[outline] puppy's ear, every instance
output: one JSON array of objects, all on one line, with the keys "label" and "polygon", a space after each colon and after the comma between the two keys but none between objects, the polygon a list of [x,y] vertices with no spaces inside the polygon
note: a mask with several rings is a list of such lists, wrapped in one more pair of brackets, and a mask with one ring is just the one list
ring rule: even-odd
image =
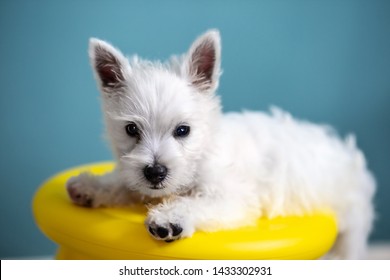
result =
[{"label": "puppy's ear", "polygon": [[213,92],[218,87],[220,72],[221,49],[220,36],[218,30],[209,30],[194,41],[187,54],[184,64],[184,70],[190,80],[191,84],[201,91]]},{"label": "puppy's ear", "polygon": [[121,52],[106,42],[104,41],[93,38],[91,38],[89,45],[89,54],[92,66],[95,72],[95,75],[103,91],[110,93],[123,87],[125,79],[125,70],[128,65],[128,61]]}]

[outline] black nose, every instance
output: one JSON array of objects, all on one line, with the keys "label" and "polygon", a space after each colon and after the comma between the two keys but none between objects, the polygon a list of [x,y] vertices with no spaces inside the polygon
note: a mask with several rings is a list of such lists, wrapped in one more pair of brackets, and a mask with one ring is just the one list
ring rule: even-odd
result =
[{"label": "black nose", "polygon": [[145,178],[153,184],[157,184],[164,180],[167,174],[168,169],[164,166],[159,164],[155,164],[152,166],[146,166],[144,169],[144,174]]}]

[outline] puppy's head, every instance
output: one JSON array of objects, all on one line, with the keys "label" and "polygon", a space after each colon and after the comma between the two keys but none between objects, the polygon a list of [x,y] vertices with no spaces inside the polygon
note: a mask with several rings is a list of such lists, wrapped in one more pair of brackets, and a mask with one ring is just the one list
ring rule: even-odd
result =
[{"label": "puppy's head", "polygon": [[195,183],[198,165],[205,153],[220,112],[219,100],[214,94],[218,86],[220,71],[220,37],[217,31],[211,30],[198,38],[192,45],[187,53],[181,57],[174,57],[167,63],[144,61],[135,56],[129,60],[118,50],[106,42],[95,39],[90,39],[90,58],[101,92],[107,132],[115,155],[117,157],[119,174],[124,183],[131,188],[149,196],[156,197],[178,193],[189,190]]}]

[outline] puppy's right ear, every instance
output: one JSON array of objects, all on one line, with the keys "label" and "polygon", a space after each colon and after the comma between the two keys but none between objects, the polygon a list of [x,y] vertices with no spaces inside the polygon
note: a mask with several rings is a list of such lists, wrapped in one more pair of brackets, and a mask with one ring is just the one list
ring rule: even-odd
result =
[{"label": "puppy's right ear", "polygon": [[125,75],[126,67],[128,67],[128,61],[121,52],[108,43],[99,39],[91,38],[89,44],[89,54],[92,66],[95,72],[95,75],[101,87],[104,92],[111,93],[115,91],[124,87]]}]

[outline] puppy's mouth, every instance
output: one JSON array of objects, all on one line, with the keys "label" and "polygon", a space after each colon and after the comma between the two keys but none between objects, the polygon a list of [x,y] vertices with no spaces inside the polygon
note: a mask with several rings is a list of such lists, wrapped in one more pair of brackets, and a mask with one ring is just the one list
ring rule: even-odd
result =
[{"label": "puppy's mouth", "polygon": [[171,195],[171,191],[167,185],[162,183],[157,183],[159,184],[150,184],[143,189],[143,192],[148,196],[154,198],[159,198],[166,197],[170,195]]},{"label": "puppy's mouth", "polygon": [[160,184],[152,185],[150,186],[149,189],[154,190],[161,190],[165,188],[165,186],[163,184],[159,183]]}]

